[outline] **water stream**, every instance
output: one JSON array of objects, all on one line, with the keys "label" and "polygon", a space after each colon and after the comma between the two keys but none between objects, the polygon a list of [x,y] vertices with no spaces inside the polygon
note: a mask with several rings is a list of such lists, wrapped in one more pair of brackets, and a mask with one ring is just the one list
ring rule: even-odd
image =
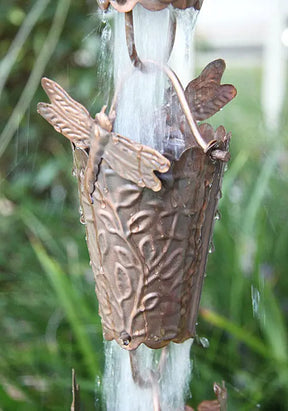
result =
[{"label": "water stream", "polygon": [[[158,409],[154,402],[155,394],[160,398],[161,409],[167,411],[184,411],[185,401],[189,392],[189,383],[191,372],[190,350],[192,343],[192,338],[181,344],[170,343],[166,355],[159,383],[153,386],[146,388],[140,387],[133,379],[130,365],[129,352],[124,350],[114,341],[105,343],[105,374],[103,384],[105,402],[107,411],[152,411]],[[152,350],[143,345],[137,349],[137,360],[143,376],[148,378],[151,370],[155,372],[159,365],[160,357],[160,350]]]},{"label": "water stream", "polygon": [[[159,350],[152,350],[142,345],[137,349],[136,360],[142,377],[147,380],[154,374],[154,383],[142,388],[133,380],[130,364],[129,353],[117,345],[114,341],[105,343],[106,364],[103,385],[104,395],[107,411],[149,411],[158,410],[155,400],[155,396],[160,399],[161,409],[167,411],[184,410],[186,396],[188,392],[191,369],[190,350],[192,343],[191,339],[181,344],[170,343],[163,353]],[[157,116],[165,101],[165,91],[169,84],[166,75],[160,70],[145,72],[132,68],[127,49],[125,35],[124,14],[116,13],[115,18],[114,43],[114,68],[115,88],[121,86],[118,96],[116,109],[117,115],[113,130],[131,139],[163,151],[166,123]],[[168,8],[158,12],[151,12],[140,6],[135,6],[134,13],[135,41],[138,54],[141,60],[149,59],[166,64],[169,57],[169,38],[171,26],[169,26],[169,14],[172,13],[177,20],[177,26],[175,42],[170,63],[181,81],[185,83],[193,77],[192,69],[193,65],[191,38],[194,25],[198,13],[193,9],[188,9],[181,11]]]},{"label": "water stream", "polygon": [[[143,72],[132,67],[128,54],[125,35],[124,15],[119,13],[115,17],[114,52],[114,75],[116,87],[120,88],[117,101],[117,116],[114,127],[115,131],[131,139],[148,145],[162,152],[165,135],[166,122],[164,117],[159,115],[163,106],[167,101],[165,92],[170,84],[166,74],[158,69]],[[157,12],[151,12],[139,5],[134,8],[134,25],[136,49],[141,60],[145,61],[146,59],[170,65],[184,86],[193,78],[193,58],[192,35],[198,12],[193,9],[177,10],[168,8]],[[171,33],[174,19],[177,23],[174,47],[170,56]]]}]

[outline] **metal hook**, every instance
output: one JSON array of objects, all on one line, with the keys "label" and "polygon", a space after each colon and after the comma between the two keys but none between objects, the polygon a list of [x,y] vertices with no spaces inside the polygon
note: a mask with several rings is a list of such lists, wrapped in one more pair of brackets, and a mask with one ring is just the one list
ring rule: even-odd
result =
[{"label": "metal hook", "polygon": [[[145,66],[138,55],[135,43],[133,14],[132,10],[125,13],[125,27],[126,41],[128,53],[131,61],[134,67],[139,69],[144,72]],[[169,25],[168,32],[170,33],[169,38],[169,44],[167,50],[167,55],[165,60],[168,61],[172,52],[175,40],[176,30],[176,19],[174,11],[170,11],[169,16]]]},{"label": "metal hook", "polygon": [[126,42],[129,56],[133,66],[143,71],[143,64],[139,57],[136,49],[134,33],[133,11],[130,11],[125,13],[125,26]]},{"label": "metal hook", "polygon": [[[174,71],[168,65],[152,60],[148,60],[142,61],[138,55],[135,43],[133,15],[133,11],[125,12],[125,28],[127,48],[130,59],[134,67],[143,71],[149,70],[149,64],[165,72],[165,73],[169,78],[175,90],[188,124],[197,142],[202,149],[206,153],[214,147],[217,142],[216,140],[212,140],[208,143],[203,139],[190,109],[181,83]],[[169,30],[171,34],[167,58],[167,62],[172,51],[175,39],[176,27],[176,19],[174,13],[170,13]],[[113,100],[110,112],[111,114],[113,112],[116,101],[116,97],[119,90],[116,90]]]}]

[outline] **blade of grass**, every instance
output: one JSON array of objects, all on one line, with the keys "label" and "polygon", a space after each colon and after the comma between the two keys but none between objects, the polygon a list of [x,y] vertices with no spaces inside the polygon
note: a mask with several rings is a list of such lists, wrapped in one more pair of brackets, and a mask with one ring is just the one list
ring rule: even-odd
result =
[{"label": "blade of grass", "polygon": [[0,98],[4,87],[11,70],[25,42],[30,33],[33,29],[39,18],[42,14],[46,8],[50,1],[51,0],[38,0],[31,8],[20,28],[13,41],[8,51],[0,63]]},{"label": "blade of grass", "polygon": [[257,353],[266,358],[271,357],[271,352],[267,346],[260,340],[241,327],[222,316],[216,313],[211,310],[202,308],[200,311],[200,316],[206,321],[210,324],[227,332],[235,337],[239,342],[243,342],[250,348]]},{"label": "blade of grass", "polygon": [[255,185],[255,187],[250,196],[250,200],[248,205],[242,217],[243,225],[243,233],[247,235],[252,235],[254,231],[255,223],[257,218],[257,214],[262,205],[264,197],[266,193],[269,186],[270,180],[276,164],[279,154],[278,149],[277,151],[270,153],[263,165]]},{"label": "blade of grass", "polygon": [[[57,256],[58,261],[63,261],[66,257],[64,250],[60,248],[59,243],[55,240],[47,227],[31,212],[26,208],[23,207],[19,209],[19,214],[27,228],[38,241],[45,245],[45,246],[53,255]],[[74,298],[81,301],[78,307],[78,312],[81,313],[81,318],[85,318],[87,322],[95,322],[95,318],[94,313],[92,314],[90,308],[83,297],[78,293]],[[95,325],[97,332],[101,333],[101,327],[99,323]],[[75,283],[75,278],[73,278],[74,284],[73,283],[74,289],[80,285]],[[69,271],[69,261],[68,263],[68,273]],[[96,300],[96,294],[95,297]]]},{"label": "blade of grass", "polygon": [[[287,367],[288,361],[288,339],[286,327],[284,317],[282,312],[276,299],[270,284],[266,282],[263,288],[262,303],[262,308],[264,311],[264,315],[261,315],[259,319],[261,324],[261,327],[266,338],[267,342],[270,346],[274,356],[279,362]],[[286,380],[288,380],[288,373],[286,376]],[[288,372],[287,368],[285,372]]]},{"label": "blade of grass", "polygon": [[[278,150],[273,153],[271,153],[262,166],[260,173],[249,197],[249,202],[246,208],[243,208],[243,213],[240,213],[238,225],[241,229],[237,246],[236,252],[238,255],[235,262],[235,272],[239,272],[238,273],[233,280],[230,292],[230,308],[231,318],[236,322],[240,324],[241,322],[242,308],[242,303],[246,279],[243,275],[242,272],[248,269],[253,271],[255,263],[255,250],[253,248],[257,247],[257,243],[255,243],[255,235],[257,219],[263,203],[263,201],[269,187],[271,177],[275,167],[278,156]],[[251,268],[245,268],[244,262],[246,266],[248,261],[248,266],[251,265]],[[252,273],[248,272],[247,275]]]},{"label": "blade of grass", "polygon": [[48,255],[40,242],[34,238],[29,238],[36,255],[48,278],[58,297],[60,303],[74,332],[83,356],[84,361],[88,371],[94,380],[95,375],[101,375],[100,365],[96,354],[87,336],[82,322],[80,318],[79,311],[81,308],[70,283],[59,265]]},{"label": "blade of grass", "polygon": [[225,196],[233,185],[241,170],[245,165],[247,162],[249,158],[249,154],[248,152],[243,150],[243,151],[239,152],[239,153],[233,161],[227,172],[225,173],[225,177],[223,180],[223,184],[222,189],[223,193],[222,202],[224,201]]},{"label": "blade of grass", "polygon": [[65,252],[59,244],[53,237],[53,236],[45,225],[27,208],[22,207],[18,209],[19,215],[28,229],[32,232],[35,237],[41,239],[41,240],[49,250],[53,254],[60,258],[65,258]]},{"label": "blade of grass", "polygon": [[56,47],[66,19],[70,6],[71,0],[63,0],[58,2],[57,8],[54,17],[51,27],[41,51],[36,61],[32,71],[24,89],[0,137],[1,138],[0,149],[0,157],[2,156],[14,134],[31,102],[38,86],[46,66],[50,59]]}]

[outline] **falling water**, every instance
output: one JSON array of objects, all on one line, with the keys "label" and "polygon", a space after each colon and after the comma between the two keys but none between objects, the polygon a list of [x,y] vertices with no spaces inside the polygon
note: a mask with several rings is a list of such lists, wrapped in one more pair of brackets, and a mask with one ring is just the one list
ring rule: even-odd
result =
[{"label": "falling water", "polygon": [[[124,22],[124,14],[117,14],[115,25],[115,45],[114,47],[115,81],[117,85],[121,85],[121,91],[119,95],[117,107],[117,116],[114,128],[119,133],[135,141],[141,142],[161,150],[162,144],[160,138],[156,139],[155,121],[155,113],[163,104],[166,80],[164,75],[161,71],[157,70],[148,73],[144,73],[137,69],[133,69],[129,57],[126,44]],[[140,59],[151,59],[163,63],[167,52],[169,17],[169,11],[166,9],[160,12],[153,13],[138,6],[134,11],[135,42]]]},{"label": "falling water", "polygon": [[[115,131],[131,139],[153,147],[162,152],[165,135],[165,118],[158,115],[165,101],[165,91],[169,85],[167,76],[159,69],[151,70],[142,72],[133,68],[128,54],[125,35],[124,14],[116,14],[115,29],[114,56],[114,75],[116,87],[120,89],[117,100],[117,115],[114,127]],[[187,78],[191,79],[193,75],[192,70],[192,49],[191,45],[193,28],[198,14],[194,9],[176,10],[168,8],[157,12],[152,12],[139,5],[134,8],[134,21],[136,49],[141,60],[152,60],[159,63],[170,64],[169,57],[169,49],[171,42],[171,29],[174,19],[177,19],[175,42],[171,57],[171,65],[182,82],[187,84]]]},{"label": "falling water", "polygon": [[[151,411],[156,408],[153,402],[155,395],[159,395],[161,406],[163,410],[172,411],[183,411],[185,404],[184,400],[189,390],[189,381],[191,372],[190,351],[192,343],[192,338],[181,344],[170,343],[164,360],[160,378],[158,383],[147,388],[143,388],[134,382],[130,365],[129,352],[125,351],[114,341],[105,343],[105,375],[103,383],[107,411]],[[137,349],[137,358],[139,367],[144,378],[148,379],[151,372],[157,370],[160,361],[159,356],[159,350],[152,350],[143,345]]]},{"label": "falling water", "polygon": [[[138,367],[141,372],[141,377],[148,380],[150,375],[157,375],[155,381],[149,387],[144,388],[135,383],[131,371],[129,353],[117,345],[114,341],[105,343],[106,362],[103,386],[107,411],[150,411],[158,409],[155,403],[155,396],[160,399],[161,409],[169,411],[179,410],[183,411],[185,405],[184,401],[188,391],[191,368],[190,353],[192,338],[181,344],[170,343],[167,348],[160,350],[152,350],[143,345],[139,347],[136,352]],[[127,50],[125,35],[124,14],[117,13],[115,17],[114,48],[114,68],[115,88],[118,89],[116,111],[117,115],[114,127],[115,131],[131,139],[153,147],[162,151],[166,125],[154,114],[160,112],[165,100],[165,90],[169,84],[167,79],[161,70],[145,72],[133,68]],[[169,37],[170,33],[169,18],[171,12],[177,19],[176,38],[171,58],[171,63],[180,80],[187,83],[187,78],[192,79],[191,35],[196,19],[197,13],[193,8],[180,11],[168,8],[158,12],[151,12],[140,6],[135,6],[134,13],[135,41],[138,54],[142,61],[147,59],[166,64],[169,57]],[[161,366],[161,358],[165,358]]]}]

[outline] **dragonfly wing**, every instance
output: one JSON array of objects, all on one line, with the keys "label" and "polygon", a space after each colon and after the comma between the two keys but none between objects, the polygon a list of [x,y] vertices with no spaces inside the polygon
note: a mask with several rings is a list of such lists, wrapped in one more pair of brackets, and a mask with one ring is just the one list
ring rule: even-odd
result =
[{"label": "dragonfly wing", "polygon": [[146,187],[155,191],[159,191],[161,188],[161,180],[155,175],[154,171],[161,173],[167,172],[170,166],[170,163],[168,159],[155,150],[149,147],[133,141],[127,138],[114,133],[112,133],[110,140],[105,148],[103,157],[110,167],[122,177],[134,182],[141,187]]},{"label": "dragonfly wing", "polygon": [[236,96],[237,92],[234,86],[229,84],[220,85],[221,79],[226,66],[224,60],[218,59],[208,64],[197,78],[191,81],[186,88],[185,95],[192,113],[195,119],[195,120],[202,121],[212,116],[228,103]]},{"label": "dragonfly wing", "polygon": [[94,121],[87,110],[79,103],[72,99],[70,95],[57,83],[44,77],[41,82],[43,88],[51,101],[51,104],[45,103],[38,103],[37,108],[38,113],[48,121],[54,128],[58,132],[62,134],[70,140],[76,147],[84,149],[89,148],[90,144],[90,136]]}]

